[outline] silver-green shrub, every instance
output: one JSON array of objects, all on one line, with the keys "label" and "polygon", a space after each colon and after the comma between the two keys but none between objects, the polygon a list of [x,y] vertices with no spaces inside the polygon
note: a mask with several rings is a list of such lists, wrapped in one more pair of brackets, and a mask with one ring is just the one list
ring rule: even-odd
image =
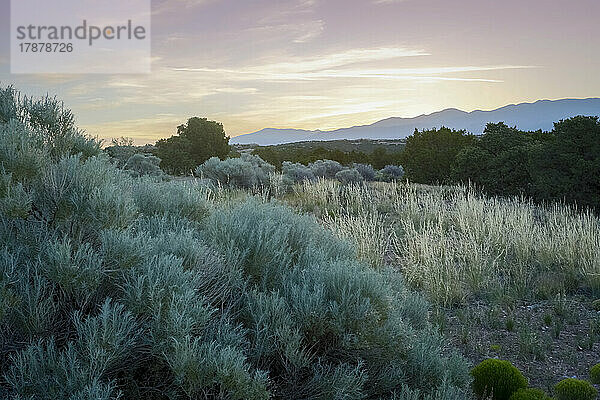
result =
[{"label": "silver-green shrub", "polygon": [[209,179],[216,183],[226,187],[246,188],[265,187],[269,185],[270,181],[270,175],[275,172],[275,167],[255,155],[247,154],[242,154],[240,158],[229,158],[225,160],[221,160],[217,157],[213,157],[197,168],[195,172],[198,177]]},{"label": "silver-green shrub", "polygon": [[357,170],[366,182],[367,181],[374,181],[376,176],[376,172],[374,168],[370,165],[368,164],[354,163],[350,166]]},{"label": "silver-green shrub", "polygon": [[353,169],[345,169],[340,171],[336,173],[335,177],[338,181],[344,185],[354,183],[359,183],[364,181],[364,179],[357,169],[351,168]]},{"label": "silver-green shrub", "polygon": [[316,178],[311,168],[300,163],[292,163],[288,161],[283,161],[281,170],[287,184],[301,183],[305,181],[314,181]]},{"label": "silver-green shrub", "polygon": [[152,216],[160,216],[183,217],[193,220],[200,220],[207,215],[208,211],[205,188],[203,186],[192,183],[182,182],[165,182],[159,179],[149,177],[145,178],[134,180],[132,191],[133,199],[135,204],[143,215]]},{"label": "silver-green shrub", "polygon": [[[444,347],[445,343],[427,321],[427,305],[407,289],[397,271],[375,269],[356,260],[354,248],[321,227],[314,218],[297,214],[287,207],[254,199],[209,206],[207,189],[200,185],[149,177],[135,178],[113,166],[105,155],[79,150],[96,146],[71,125],[70,115],[51,101],[23,101],[12,90],[0,93],[0,130],[9,140],[0,143],[0,169],[3,173],[0,194],[0,397],[17,399],[245,399],[364,399],[387,398],[404,389],[434,396],[446,387],[456,391],[466,386],[465,362]],[[249,187],[261,184],[272,168],[257,159],[244,157],[236,161],[214,161],[207,167],[220,183],[223,171],[240,162],[252,165],[251,173],[228,173],[226,183]]]},{"label": "silver-green shrub", "polygon": [[151,176],[162,176],[164,172],[160,169],[160,165],[161,159],[155,156],[137,153],[129,157],[125,163],[124,168],[136,177],[148,175]]},{"label": "silver-green shrub", "polygon": [[249,357],[258,366],[277,378],[278,393],[291,398],[319,398],[319,393],[330,393],[326,398],[379,398],[406,383],[429,393],[445,381],[462,388],[468,380],[468,372],[460,356],[443,356],[444,339],[426,322],[424,312],[416,322],[415,304],[423,304],[423,299],[416,300],[404,286],[398,273],[390,271],[377,271],[355,260],[349,245],[322,230],[313,218],[297,215],[287,208],[271,204],[262,204],[252,200],[233,208],[215,212],[204,221],[204,231],[225,255],[227,262],[240,268],[248,281],[248,289],[242,295],[245,299],[238,304],[240,317],[250,339]]},{"label": "silver-green shrub", "polygon": [[308,166],[316,177],[319,178],[334,179],[336,174],[344,169],[344,168],[339,162],[331,160],[318,160],[308,165]]},{"label": "silver-green shrub", "polygon": [[387,165],[376,173],[375,180],[386,182],[390,182],[401,179],[404,175],[404,171],[402,166],[391,165]]}]

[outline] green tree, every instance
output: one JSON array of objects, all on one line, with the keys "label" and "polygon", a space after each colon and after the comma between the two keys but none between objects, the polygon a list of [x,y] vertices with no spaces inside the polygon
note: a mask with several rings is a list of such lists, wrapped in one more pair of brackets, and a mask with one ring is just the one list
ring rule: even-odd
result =
[{"label": "green tree", "polygon": [[431,184],[448,182],[451,178],[451,168],[458,153],[475,142],[475,136],[463,130],[454,130],[444,127],[437,129],[425,130],[421,131],[415,130],[414,134],[407,138],[407,142],[402,157],[402,165],[406,172],[406,177],[413,182]]},{"label": "green tree", "polygon": [[597,117],[579,116],[556,123],[552,135],[552,139],[541,143],[532,150],[532,163],[534,195],[539,200],[563,200],[583,206],[589,206],[600,210],[600,122]]},{"label": "green tree", "polygon": [[175,174],[185,174],[193,170],[211,157],[217,157],[224,159],[230,151],[229,140],[224,131],[222,124],[202,118],[194,117],[188,120],[186,124],[178,126],[177,130],[177,134],[167,139],[159,140],[156,144],[157,149],[156,154],[161,160],[161,168],[170,173]]},{"label": "green tree", "polygon": [[532,191],[531,167],[530,163],[532,150],[537,142],[549,135],[539,132],[524,132],[500,122],[487,124],[483,135],[476,140],[472,145],[462,150],[457,156],[454,164],[452,173],[454,180],[473,183],[491,194],[500,195],[529,195]]}]

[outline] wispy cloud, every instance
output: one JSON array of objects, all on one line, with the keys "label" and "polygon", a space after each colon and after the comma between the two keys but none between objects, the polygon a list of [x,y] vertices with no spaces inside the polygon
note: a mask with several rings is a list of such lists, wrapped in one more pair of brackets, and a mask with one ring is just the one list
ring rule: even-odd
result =
[{"label": "wispy cloud", "polygon": [[430,54],[425,51],[393,47],[382,47],[373,49],[355,49],[337,53],[315,57],[296,58],[293,62],[278,63],[254,66],[238,69],[217,69],[185,67],[179,67],[173,68],[174,71],[189,72],[215,72],[228,74],[257,75],[277,75],[310,73],[353,64],[368,62],[389,60],[402,57],[407,57],[426,56]]},{"label": "wispy cloud", "polygon": [[258,88],[241,88],[227,87],[225,88],[221,88],[215,89],[215,92],[220,93],[240,94],[243,93],[254,93],[258,92]]},{"label": "wispy cloud", "polygon": [[299,34],[297,38],[292,41],[295,43],[305,43],[313,40],[320,36],[323,32],[325,28],[325,23],[321,20],[314,20],[316,21],[311,21],[296,27],[300,31],[304,31]]},{"label": "wispy cloud", "polygon": [[501,70],[537,68],[535,66],[519,65],[465,66],[430,67],[412,68],[360,68],[350,67],[356,64],[390,60],[403,57],[425,56],[430,54],[421,50],[410,50],[399,48],[378,48],[372,49],[351,50],[346,52],[332,54],[316,58],[299,59],[294,62],[290,62],[260,65],[237,69],[185,68],[172,68],[178,72],[190,72],[220,74],[224,79],[239,80],[259,80],[278,81],[339,79],[343,78],[366,79],[390,79],[405,80],[414,79],[475,81],[484,82],[501,82],[500,80],[478,77],[451,77],[443,76],[448,74],[481,72]]}]

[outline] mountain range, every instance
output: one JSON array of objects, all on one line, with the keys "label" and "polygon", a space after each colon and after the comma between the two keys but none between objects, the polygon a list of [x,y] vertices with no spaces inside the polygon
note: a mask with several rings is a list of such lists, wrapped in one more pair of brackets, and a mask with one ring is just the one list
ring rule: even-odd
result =
[{"label": "mountain range", "polygon": [[476,110],[471,112],[467,112],[452,108],[430,114],[409,118],[394,117],[385,119],[369,125],[357,126],[329,131],[314,130],[266,128],[259,131],[231,138],[230,143],[235,144],[247,144],[272,145],[304,141],[314,141],[368,139],[400,139],[405,138],[413,133],[415,129],[423,129],[438,128],[442,126],[454,129],[463,129],[475,134],[481,134],[487,123],[503,122],[510,126],[515,126],[524,131],[537,130],[552,130],[554,122],[579,115],[589,115],[600,116],[600,98],[580,99],[540,100],[533,103],[524,103],[508,105],[491,111]]}]

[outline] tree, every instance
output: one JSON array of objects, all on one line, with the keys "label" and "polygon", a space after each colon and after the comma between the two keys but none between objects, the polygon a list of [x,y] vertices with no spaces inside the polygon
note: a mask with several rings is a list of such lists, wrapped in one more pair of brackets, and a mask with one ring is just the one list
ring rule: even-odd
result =
[{"label": "tree", "polygon": [[157,149],[156,154],[161,160],[161,167],[169,173],[178,174],[185,174],[194,170],[197,166],[202,164],[211,157],[217,157],[223,160],[230,151],[229,140],[224,131],[222,124],[213,121],[209,121],[205,118],[192,117],[186,123],[177,127],[177,134],[167,139],[161,139],[156,144]]},{"label": "tree", "polygon": [[444,183],[450,181],[451,175],[451,168],[458,153],[475,142],[475,136],[463,130],[454,130],[443,127],[439,129],[424,130],[420,131],[416,130],[412,136],[408,137],[401,163],[405,170],[407,179],[414,182],[427,184]]},{"label": "tree", "polygon": [[552,132],[552,139],[538,145],[532,153],[532,164],[534,192],[534,196],[541,200],[563,200],[583,206],[590,206],[600,210],[600,122],[597,117],[578,116],[556,123]]},{"label": "tree", "polygon": [[496,195],[528,195],[532,192],[531,181],[531,170],[530,161],[532,149],[536,142],[545,136],[540,132],[524,132],[500,122],[487,124],[483,134],[470,146],[463,149],[457,156],[453,166],[452,174],[455,181],[470,182],[490,193]]}]

